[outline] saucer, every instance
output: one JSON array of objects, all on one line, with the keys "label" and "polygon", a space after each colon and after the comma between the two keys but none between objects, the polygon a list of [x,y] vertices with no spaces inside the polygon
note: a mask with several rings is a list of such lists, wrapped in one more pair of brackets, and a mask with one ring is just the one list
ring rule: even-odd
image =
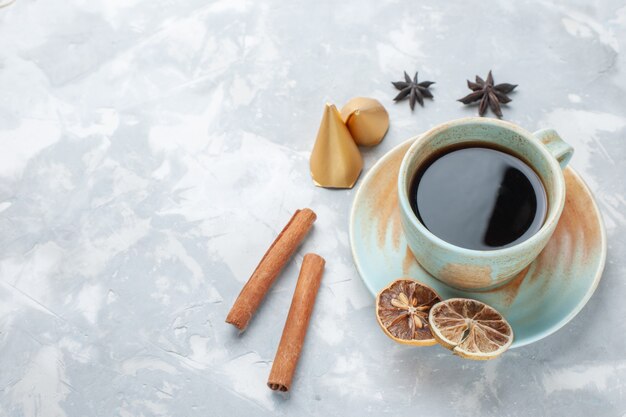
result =
[{"label": "saucer", "polygon": [[504,315],[513,328],[515,337],[512,347],[524,346],[550,335],[570,321],[585,305],[597,287],[604,267],[606,254],[606,237],[601,215],[590,191],[578,174],[571,168],[565,168],[564,174],[567,191],[565,206],[556,230],[545,248],[535,260],[518,275],[502,287],[480,292],[455,289],[437,280],[419,265],[407,245],[401,224],[397,193],[397,176],[402,159],[415,137],[391,150],[372,167],[363,179],[354,199],[350,220],[350,238],[353,257],[360,276],[371,293],[375,295],[390,282],[400,277],[410,277],[429,285],[439,293],[442,298],[462,297],[480,300],[494,307]]}]

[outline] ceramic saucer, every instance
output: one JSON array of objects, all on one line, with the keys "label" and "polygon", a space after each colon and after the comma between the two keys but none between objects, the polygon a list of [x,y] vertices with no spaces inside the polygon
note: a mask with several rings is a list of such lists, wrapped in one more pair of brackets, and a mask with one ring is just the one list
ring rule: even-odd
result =
[{"label": "ceramic saucer", "polygon": [[462,297],[477,299],[495,307],[507,318],[515,333],[514,347],[524,346],[548,336],[569,322],[585,305],[598,285],[604,266],[606,254],[606,238],[603,224],[598,208],[590,191],[578,174],[570,167],[564,171],[567,193],[565,207],[556,230],[548,244],[535,261],[505,286],[485,292],[474,292],[458,290],[443,284],[421,268],[408,248],[401,225],[397,194],[397,176],[402,158],[416,137],[392,149],[369,170],[354,198],[350,221],[350,235],[353,257],[357,268],[367,288],[374,295],[391,281],[401,277],[411,277],[425,283],[435,289],[443,298]]}]

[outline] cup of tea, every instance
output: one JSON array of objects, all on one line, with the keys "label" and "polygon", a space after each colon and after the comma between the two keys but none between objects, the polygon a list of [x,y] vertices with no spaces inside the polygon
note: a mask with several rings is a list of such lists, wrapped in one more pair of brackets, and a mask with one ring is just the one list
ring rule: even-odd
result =
[{"label": "cup of tea", "polygon": [[436,126],[419,137],[409,148],[401,164],[398,179],[399,204],[402,224],[409,247],[422,267],[439,280],[456,288],[470,290],[486,290],[502,285],[514,277],[533,261],[547,244],[555,229],[564,206],[566,190],[563,172],[573,153],[573,148],[563,141],[553,129],[546,129],[532,133],[509,122],[484,118],[464,118]]}]

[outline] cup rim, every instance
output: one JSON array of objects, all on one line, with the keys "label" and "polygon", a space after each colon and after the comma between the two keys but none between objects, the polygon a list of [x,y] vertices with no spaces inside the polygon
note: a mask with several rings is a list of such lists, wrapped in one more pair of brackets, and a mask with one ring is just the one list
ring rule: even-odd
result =
[{"label": "cup rim", "polygon": [[[405,216],[418,231],[427,238],[443,248],[478,258],[482,258],[505,255],[523,251],[532,247],[546,238],[547,231],[555,228],[565,203],[565,183],[561,168],[557,160],[538,139],[533,139],[532,133],[510,122],[490,118],[472,117],[468,117],[453,120],[437,125],[415,138],[403,158],[398,173],[398,188],[399,202],[401,210],[411,215]],[[423,139],[453,127],[470,124],[492,125],[510,130],[527,139],[529,143],[537,149],[547,161],[552,173],[556,177],[554,186],[558,205],[553,209],[549,209],[547,217],[540,229],[533,235],[524,241],[509,247],[490,250],[479,250],[466,248],[452,244],[440,238],[428,230],[419,220],[411,208],[407,191],[406,182],[409,179],[407,173],[409,162],[414,156],[417,148],[423,144]]]}]

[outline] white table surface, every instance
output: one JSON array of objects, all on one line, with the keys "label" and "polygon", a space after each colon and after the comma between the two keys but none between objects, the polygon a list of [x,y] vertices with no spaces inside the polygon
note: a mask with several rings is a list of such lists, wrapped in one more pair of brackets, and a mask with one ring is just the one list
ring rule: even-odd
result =
[{"label": "white table surface", "polygon": [[[0,12],[0,416],[383,416],[626,416],[626,57],[626,7],[623,1],[376,1],[372,0],[316,1],[18,0]],[[365,152],[365,172],[389,149],[411,136],[444,121],[476,113],[455,100],[468,93],[464,80],[493,69],[496,81],[520,84],[503,116],[530,130],[553,127],[577,149],[572,163],[593,189],[607,225],[609,248],[605,275],[588,305],[570,324],[550,337],[487,363],[463,362],[439,347],[416,349],[392,344],[377,327],[372,302],[352,263],[348,238],[348,214],[355,190],[332,191],[313,187],[307,165],[325,101],[341,105],[354,96],[378,97],[390,112],[391,128],[382,144]],[[233,300],[271,241],[295,209],[309,206],[319,214],[315,229],[281,276],[245,334],[240,335],[223,322]],[[289,305],[303,253],[314,251],[327,258],[327,267],[291,393],[285,396],[271,392],[265,385]],[[432,89],[435,99],[411,112],[407,103],[394,104],[392,81],[401,80],[403,69],[437,82]]]}]

